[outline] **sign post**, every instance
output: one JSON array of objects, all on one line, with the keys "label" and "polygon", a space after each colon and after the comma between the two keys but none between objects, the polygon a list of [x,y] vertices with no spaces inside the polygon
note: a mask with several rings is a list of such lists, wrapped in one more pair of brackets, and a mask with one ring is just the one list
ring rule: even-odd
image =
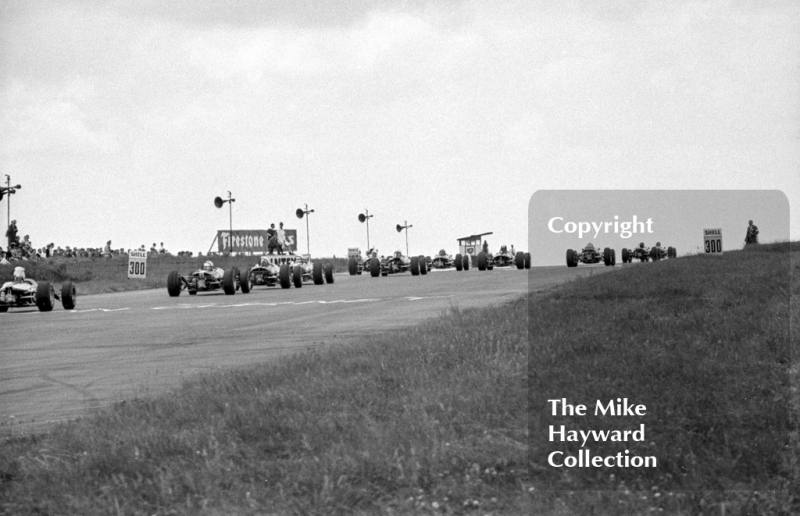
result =
[{"label": "sign post", "polygon": [[147,251],[139,250],[132,250],[129,252],[128,271],[128,279],[146,279],[146,267]]},{"label": "sign post", "polygon": [[704,249],[706,254],[722,254],[723,250],[721,228],[716,228],[714,229],[704,229]]}]

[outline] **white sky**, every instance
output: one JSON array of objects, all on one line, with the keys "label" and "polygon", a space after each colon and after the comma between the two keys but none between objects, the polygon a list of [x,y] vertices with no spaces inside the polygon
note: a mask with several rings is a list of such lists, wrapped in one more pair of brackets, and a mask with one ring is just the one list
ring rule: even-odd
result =
[{"label": "white sky", "polygon": [[[233,229],[263,229],[280,221],[299,230],[300,250],[305,251],[305,225],[293,213],[306,202],[311,209],[311,252],[317,256],[346,255],[348,246],[366,247],[366,228],[356,217],[366,207],[372,214],[370,238],[383,254],[406,246],[394,226],[408,220],[411,254],[456,253],[456,237],[491,231],[490,244],[528,248],[528,204],[534,191],[548,189],[779,189],[787,194],[791,210],[791,238],[800,239],[800,7],[798,1],[688,2],[513,2],[231,1],[61,1],[4,1],[0,6],[0,171],[24,187],[11,200],[11,217],[36,245],[102,246],[108,239],[125,248],[163,241],[169,250],[207,251],[218,229],[228,228],[228,210],[213,208],[213,197],[233,191]],[[0,204],[2,225],[6,223],[6,198]]]}]

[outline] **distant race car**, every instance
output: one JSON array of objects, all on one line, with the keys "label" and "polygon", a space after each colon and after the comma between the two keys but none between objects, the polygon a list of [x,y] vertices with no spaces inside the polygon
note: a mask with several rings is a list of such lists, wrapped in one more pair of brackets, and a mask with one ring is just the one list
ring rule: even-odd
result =
[{"label": "distant race car", "polygon": [[348,249],[348,271],[350,275],[360,275],[365,271],[369,272],[370,257],[377,256],[377,252],[374,248],[369,250],[366,255],[367,256],[366,260],[361,257],[360,249],[356,248]]},{"label": "distant race car", "polygon": [[16,267],[14,273],[14,279],[3,284],[0,288],[0,313],[5,313],[11,308],[37,306],[40,311],[47,312],[54,308],[56,300],[60,301],[64,309],[70,310],[75,308],[77,295],[75,285],[70,281],[65,281],[61,286],[60,293],[56,293],[55,289],[49,281],[37,281],[25,278],[23,267]]},{"label": "distant race car", "polygon": [[604,248],[602,253],[594,247],[592,243],[588,243],[579,253],[575,250],[571,249],[567,249],[566,256],[567,267],[576,267],[579,263],[590,264],[603,263],[607,266],[614,266],[616,263],[616,255],[615,250],[608,247]]},{"label": "distant race car", "polygon": [[656,245],[650,248],[650,258],[654,261],[658,261],[662,259],[671,259],[677,257],[677,253],[674,247],[662,247],[660,242],[657,242]]},{"label": "distant race car", "polygon": [[200,292],[223,290],[226,295],[234,295],[240,288],[242,293],[248,293],[250,289],[249,276],[240,274],[239,268],[233,267],[226,271],[221,268],[214,267],[213,261],[205,261],[203,267],[186,276],[181,276],[178,270],[170,272],[167,279],[167,289],[170,297],[178,297],[182,290],[187,290],[190,295],[195,295]]},{"label": "distant race car", "polygon": [[441,249],[438,254],[431,259],[426,258],[426,264],[428,269],[446,269],[454,267],[457,271],[468,270],[470,266],[469,256],[457,253],[454,259],[452,255],[448,255],[444,249]]},{"label": "distant race car", "polygon": [[637,247],[632,249],[627,248],[623,248],[621,252],[622,258],[622,263],[631,263],[635,259],[641,262],[648,262],[651,258],[651,248],[645,246],[643,242]]},{"label": "distant race car", "polygon": [[370,260],[369,270],[372,277],[384,276],[410,271],[412,275],[416,276],[421,274],[426,275],[428,271],[425,256],[415,256],[409,257],[405,256],[398,250],[392,256],[388,256],[380,259],[374,253]]},{"label": "distant race car", "polygon": [[[291,274],[293,282],[296,288],[300,288],[303,282],[312,282],[316,285],[321,285],[327,282],[329,284],[334,282],[333,269],[332,264],[326,264],[324,265],[320,262],[313,262],[309,254],[304,254],[297,257],[294,263],[282,265],[280,275],[282,288],[289,288],[286,282],[287,274],[285,271],[287,265]],[[296,280],[299,276],[300,281]]]},{"label": "distant race car", "polygon": [[531,257],[530,253],[519,251],[515,253],[508,251],[507,247],[503,245],[498,253],[494,255],[485,251],[481,251],[478,255],[477,260],[479,270],[491,270],[495,267],[499,268],[516,266],[517,269],[530,269]]}]

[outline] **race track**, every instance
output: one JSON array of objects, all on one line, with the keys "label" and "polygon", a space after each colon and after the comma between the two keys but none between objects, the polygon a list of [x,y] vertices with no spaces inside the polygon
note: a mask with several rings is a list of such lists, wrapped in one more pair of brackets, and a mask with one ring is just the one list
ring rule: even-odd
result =
[{"label": "race track", "polygon": [[52,312],[42,313],[35,309],[13,309],[0,316],[0,434],[11,429],[27,429],[84,414],[90,409],[132,397],[157,393],[176,386],[188,375],[209,369],[250,365],[289,352],[315,345],[343,342],[356,336],[414,324],[454,307],[465,308],[505,302],[532,289],[539,290],[576,277],[610,270],[604,267],[584,266],[576,268],[546,267],[523,271],[504,269],[482,272],[433,271],[426,276],[394,275],[386,277],[335,275],[335,284],[319,286],[307,283],[300,289],[254,287],[250,293],[228,296],[217,292],[171,298],[164,289],[79,297],[76,309],[68,312],[58,304]]}]

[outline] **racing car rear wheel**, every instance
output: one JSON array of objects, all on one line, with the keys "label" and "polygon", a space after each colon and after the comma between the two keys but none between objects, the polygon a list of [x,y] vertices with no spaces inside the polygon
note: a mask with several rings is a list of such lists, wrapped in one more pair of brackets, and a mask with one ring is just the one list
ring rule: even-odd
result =
[{"label": "racing car rear wheel", "polygon": [[466,271],[470,269],[470,256],[468,255],[464,255],[463,258],[463,270]]},{"label": "racing car rear wheel", "polygon": [[615,266],[616,264],[616,254],[615,249],[611,249],[612,262],[612,266]]},{"label": "racing car rear wheel", "polygon": [[71,310],[75,308],[76,304],[76,299],[77,295],[75,286],[71,281],[67,281],[62,284],[60,296],[61,296],[61,302],[64,309]]},{"label": "racing car rear wheel", "polygon": [[37,283],[36,299],[36,303],[40,311],[45,312],[50,311],[53,309],[55,302],[55,294],[54,289],[48,280]]},{"label": "racing car rear wheel", "polygon": [[675,258],[676,256],[676,252],[674,247],[668,247],[668,253],[667,253],[669,258]]},{"label": "racing car rear wheel", "polygon": [[225,295],[234,295],[236,291],[236,280],[235,276],[237,272],[235,268],[232,268],[224,272],[222,280],[222,285]]},{"label": "racing car rear wheel", "polygon": [[462,254],[458,253],[460,254],[456,254],[455,259],[455,267],[457,271],[462,271],[463,269],[463,258]]},{"label": "racing car rear wheel", "polygon": [[577,258],[575,250],[571,249],[567,249],[566,254],[566,258],[567,266],[570,267],[576,267],[577,265]]},{"label": "racing car rear wheel", "polygon": [[650,251],[650,256],[654,262],[660,260],[660,253],[658,249],[659,248],[653,247]]},{"label": "racing car rear wheel", "polygon": [[410,266],[411,275],[416,276],[420,274],[420,270],[419,257],[417,256],[413,256],[411,257]]},{"label": "racing car rear wheel", "polygon": [[524,269],[525,265],[525,256],[523,252],[519,251],[515,254],[515,264],[518,270],[520,270]]},{"label": "racing car rear wheel", "polygon": [[426,275],[428,271],[428,263],[425,257],[421,256],[420,257],[420,272],[422,275]]},{"label": "racing car rear wheel", "polygon": [[355,258],[351,257],[348,261],[348,266],[349,274],[352,275],[356,275],[358,271],[357,263]]},{"label": "racing car rear wheel", "polygon": [[298,266],[292,267],[292,278],[295,288],[301,288],[303,283],[303,272],[302,267]]},{"label": "racing car rear wheel", "polygon": [[328,284],[330,284],[334,282],[334,278],[333,265],[329,263],[324,266],[324,271],[325,279]]},{"label": "racing car rear wheel", "polygon": [[321,262],[315,262],[313,265],[312,276],[314,285],[320,285],[324,284],[323,271],[323,267]]},{"label": "racing car rear wheel", "polygon": [[627,248],[623,248],[622,251],[622,263],[629,263],[630,259],[628,250]]},{"label": "racing car rear wheel", "polygon": [[240,273],[239,277],[239,281],[242,293],[249,293],[251,289],[251,283],[250,279],[251,271],[249,267],[244,273]]},{"label": "racing car rear wheel", "polygon": [[279,280],[280,286],[284,289],[290,288],[291,284],[291,270],[288,264],[281,264],[279,272]]},{"label": "racing car rear wheel", "polygon": [[170,297],[179,297],[181,290],[181,279],[180,275],[178,271],[171,271],[168,276],[167,285],[168,293]]},{"label": "racing car rear wheel", "polygon": [[529,252],[525,252],[527,253],[524,253],[525,263],[525,269],[530,269],[531,267],[531,255]]},{"label": "racing car rear wheel", "polygon": [[488,259],[486,253],[482,252],[481,251],[478,255],[478,270],[483,271],[487,269],[487,265]]},{"label": "racing car rear wheel", "polygon": [[379,258],[373,256],[370,259],[369,266],[369,270],[372,277],[379,277],[381,273],[381,269],[380,262]]}]

